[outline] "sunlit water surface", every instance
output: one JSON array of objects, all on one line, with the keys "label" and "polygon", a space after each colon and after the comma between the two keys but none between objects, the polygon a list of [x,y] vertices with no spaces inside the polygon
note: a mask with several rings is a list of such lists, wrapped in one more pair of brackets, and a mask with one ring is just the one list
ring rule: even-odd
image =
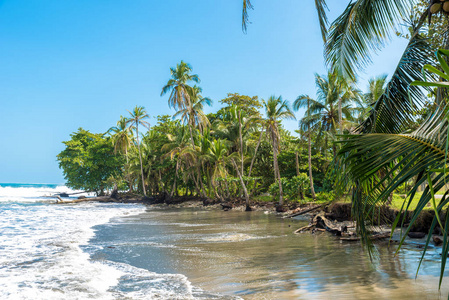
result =
[{"label": "sunlit water surface", "polygon": [[[378,260],[373,264],[358,243],[343,242],[326,232],[314,234],[306,233],[298,235],[292,234],[295,229],[307,224],[307,219],[294,220],[282,219],[278,216],[261,212],[240,212],[197,209],[171,209],[152,207],[142,214],[119,218],[105,225],[95,226],[96,234],[83,249],[89,253],[94,261],[113,261],[160,274],[183,274],[193,286],[203,291],[203,296],[207,298],[207,291],[219,299],[226,296],[250,299],[446,299],[449,292],[448,281],[444,281],[440,293],[438,287],[441,248],[431,247],[415,281],[415,275],[422,252],[419,246],[421,241],[411,241],[394,257],[396,246],[387,247],[386,243],[377,244]],[[140,282],[129,282],[129,289],[138,288]]]}]

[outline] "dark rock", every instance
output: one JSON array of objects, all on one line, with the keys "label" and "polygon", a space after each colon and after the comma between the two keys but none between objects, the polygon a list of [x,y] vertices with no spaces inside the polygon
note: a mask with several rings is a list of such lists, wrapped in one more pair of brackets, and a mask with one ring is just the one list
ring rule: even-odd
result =
[{"label": "dark rock", "polygon": [[276,212],[287,212],[288,210],[288,208],[287,207],[278,205],[277,207],[276,205]]},{"label": "dark rock", "polygon": [[110,196],[110,197],[114,199],[118,199],[118,188],[116,184],[115,184]]},{"label": "dark rock", "polygon": [[60,193],[59,196],[62,197],[68,197],[70,196],[66,193]]},{"label": "dark rock", "polygon": [[233,208],[233,204],[229,203],[221,203],[222,208],[225,210],[229,210]]},{"label": "dark rock", "polygon": [[207,198],[203,200],[203,205],[205,206],[217,204],[215,203],[217,202],[211,199]]},{"label": "dark rock", "polygon": [[423,232],[409,232],[408,235],[411,238],[415,238],[417,239],[425,237],[426,234]]},{"label": "dark rock", "polygon": [[436,246],[437,244],[437,246],[442,244],[443,242],[443,241],[440,237],[436,236],[431,237],[433,238],[433,241]]},{"label": "dark rock", "polygon": [[251,206],[247,205],[245,211],[252,211],[252,210]]},{"label": "dark rock", "polygon": [[79,196],[78,199],[86,199],[86,196]]}]

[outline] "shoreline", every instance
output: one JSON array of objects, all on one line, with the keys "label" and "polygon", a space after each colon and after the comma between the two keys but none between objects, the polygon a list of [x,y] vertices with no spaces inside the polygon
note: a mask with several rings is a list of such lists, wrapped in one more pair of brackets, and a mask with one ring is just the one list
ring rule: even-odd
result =
[{"label": "shoreline", "polygon": [[[118,193],[114,195],[89,198],[82,196],[70,201],[65,201],[58,196],[56,204],[71,204],[83,202],[126,203],[140,203],[146,205],[171,208],[206,208],[214,210],[222,210],[226,211],[231,210],[243,212],[256,211],[263,211],[267,214],[276,214],[286,218],[294,217],[300,215],[306,215],[311,218],[309,225],[294,231],[296,233],[309,230],[316,230],[327,231],[337,236],[342,236],[341,240],[353,241],[360,240],[356,237],[355,228],[355,223],[352,219],[351,214],[351,203],[336,203],[321,204],[307,203],[301,204],[297,202],[286,202],[283,206],[284,209],[280,212],[277,205],[274,201],[251,201],[251,207],[248,211],[245,200],[241,198],[234,199],[224,202],[196,197],[175,197],[171,198],[166,195],[162,195],[162,197],[149,197],[128,193]],[[389,237],[388,233],[380,229],[386,225],[391,226],[400,212],[396,209],[384,206],[379,208],[375,213],[373,217],[374,238],[378,238],[383,239]],[[407,232],[411,238],[421,238],[428,234],[431,227],[435,215],[433,210],[424,210],[420,214],[409,232]],[[401,213],[398,229],[406,228],[413,216],[413,211],[407,211]],[[441,230],[437,225],[431,234],[436,236],[435,244],[438,244],[439,236],[441,236]],[[440,214],[440,219],[444,220],[444,215]],[[399,225],[404,223],[404,228]]]}]

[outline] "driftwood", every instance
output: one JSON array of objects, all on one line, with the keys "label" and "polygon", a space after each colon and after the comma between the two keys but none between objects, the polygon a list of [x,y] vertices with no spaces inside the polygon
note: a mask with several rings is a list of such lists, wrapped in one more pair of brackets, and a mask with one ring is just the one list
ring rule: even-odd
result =
[{"label": "driftwood", "polygon": [[104,196],[89,198],[85,198],[72,200],[66,201],[62,200],[59,196],[55,196],[61,201],[57,201],[56,204],[70,204],[84,202],[120,202],[115,199],[108,196]]},{"label": "driftwood", "polygon": [[333,233],[337,235],[341,235],[342,232],[346,232],[347,230],[347,226],[343,226],[335,223],[325,217],[325,213],[321,212],[314,217],[309,225],[305,226],[294,231],[295,234],[315,228],[320,228]]},{"label": "driftwood", "polygon": [[318,205],[320,206],[317,206],[303,210],[301,210],[298,212],[291,214],[287,216],[282,217],[284,218],[291,218],[297,216],[302,215],[309,212],[316,210],[322,207],[322,205]]}]

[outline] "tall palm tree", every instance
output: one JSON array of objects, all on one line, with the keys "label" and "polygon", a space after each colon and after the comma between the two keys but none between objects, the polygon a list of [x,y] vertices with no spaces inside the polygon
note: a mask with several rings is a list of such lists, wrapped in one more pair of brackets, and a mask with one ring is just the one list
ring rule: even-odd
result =
[{"label": "tall palm tree", "polygon": [[114,152],[123,154],[127,157],[128,150],[132,142],[132,133],[130,129],[127,125],[127,120],[125,117],[121,116],[116,126],[112,127],[107,131],[111,135],[114,146]]},{"label": "tall palm tree", "polygon": [[142,181],[142,186],[144,194],[146,197],[146,192],[145,185],[143,167],[142,160],[142,156],[140,147],[139,136],[139,125],[149,128],[150,124],[144,120],[149,118],[149,116],[144,108],[140,106],[136,106],[132,112],[128,111],[130,115],[129,119],[126,122],[129,126],[131,129],[135,129],[136,133],[136,143],[138,148],[139,154],[140,165]]},{"label": "tall palm tree", "polygon": [[356,106],[354,110],[356,115],[355,116],[355,120],[357,124],[361,123],[369,114],[372,108],[372,105],[384,94],[387,75],[386,74],[370,78],[368,82],[368,92],[362,95],[362,97],[358,97],[355,101]]},{"label": "tall palm tree", "polygon": [[188,91],[190,101],[188,105],[178,110],[174,117],[180,116],[182,121],[187,124],[189,128],[192,145],[193,147],[195,144],[193,134],[193,128],[198,128],[201,132],[210,125],[209,121],[207,117],[203,111],[205,105],[211,106],[212,100],[209,98],[201,96],[202,89],[195,85]]},{"label": "tall palm tree", "polygon": [[[305,120],[301,120],[300,122],[300,126],[301,128],[301,124],[306,124],[307,129],[308,147],[308,159],[309,171],[309,175],[311,194],[313,199],[316,199],[316,196],[313,183],[312,162],[311,153],[311,128],[310,123]],[[295,101],[293,105],[293,109],[297,111],[298,109],[302,107],[307,106],[306,115],[303,119],[310,118],[310,103],[312,99],[308,96],[307,95],[303,95],[298,97]]]},{"label": "tall palm tree", "polygon": [[170,92],[170,95],[168,101],[169,106],[177,110],[191,106],[190,96],[189,91],[193,88],[188,84],[191,82],[199,83],[200,81],[199,77],[195,74],[191,74],[192,70],[193,70],[190,64],[181,61],[175,68],[170,68],[171,77],[168,81],[166,85],[162,89],[161,96],[165,95],[166,93]]},{"label": "tall palm tree", "polygon": [[[305,130],[316,130],[320,132],[328,132],[333,135],[337,134],[337,129],[342,122],[340,112],[347,119],[351,119],[353,111],[352,106],[353,101],[357,98],[359,93],[357,89],[351,85],[342,84],[342,79],[337,76],[334,72],[329,72],[327,76],[321,76],[315,73],[315,81],[317,89],[317,99],[314,99],[307,95],[300,95],[294,102],[293,108],[297,110],[302,107],[307,107],[306,116],[300,121]],[[333,152],[335,157],[337,149],[335,145],[333,145]]]},{"label": "tall palm tree", "polygon": [[176,131],[174,135],[167,135],[169,143],[163,145],[162,150],[166,152],[166,156],[169,156],[171,159],[176,158],[176,163],[174,181],[172,190],[169,197],[173,197],[174,193],[177,193],[177,184],[178,172],[181,166],[181,159],[183,159],[186,152],[185,150],[189,147],[190,143],[186,133],[186,127],[182,125],[181,129]]},{"label": "tall palm tree", "polygon": [[279,200],[279,208],[281,208],[283,204],[283,196],[281,179],[278,162],[278,156],[280,149],[280,139],[279,124],[282,119],[295,119],[295,117],[289,106],[288,100],[283,100],[281,96],[277,97],[271,96],[267,101],[263,101],[266,113],[265,128],[270,137],[272,143],[273,151],[273,159],[275,180],[278,181],[280,197]]},{"label": "tall palm tree", "polygon": [[126,159],[126,163],[124,167],[125,171],[125,176],[129,186],[130,191],[132,191],[132,183],[129,172],[129,161],[128,152],[132,142],[132,132],[127,125],[127,119],[121,115],[120,118],[116,126],[109,128],[108,132],[111,136],[114,147],[114,153],[120,153],[124,155]]}]

